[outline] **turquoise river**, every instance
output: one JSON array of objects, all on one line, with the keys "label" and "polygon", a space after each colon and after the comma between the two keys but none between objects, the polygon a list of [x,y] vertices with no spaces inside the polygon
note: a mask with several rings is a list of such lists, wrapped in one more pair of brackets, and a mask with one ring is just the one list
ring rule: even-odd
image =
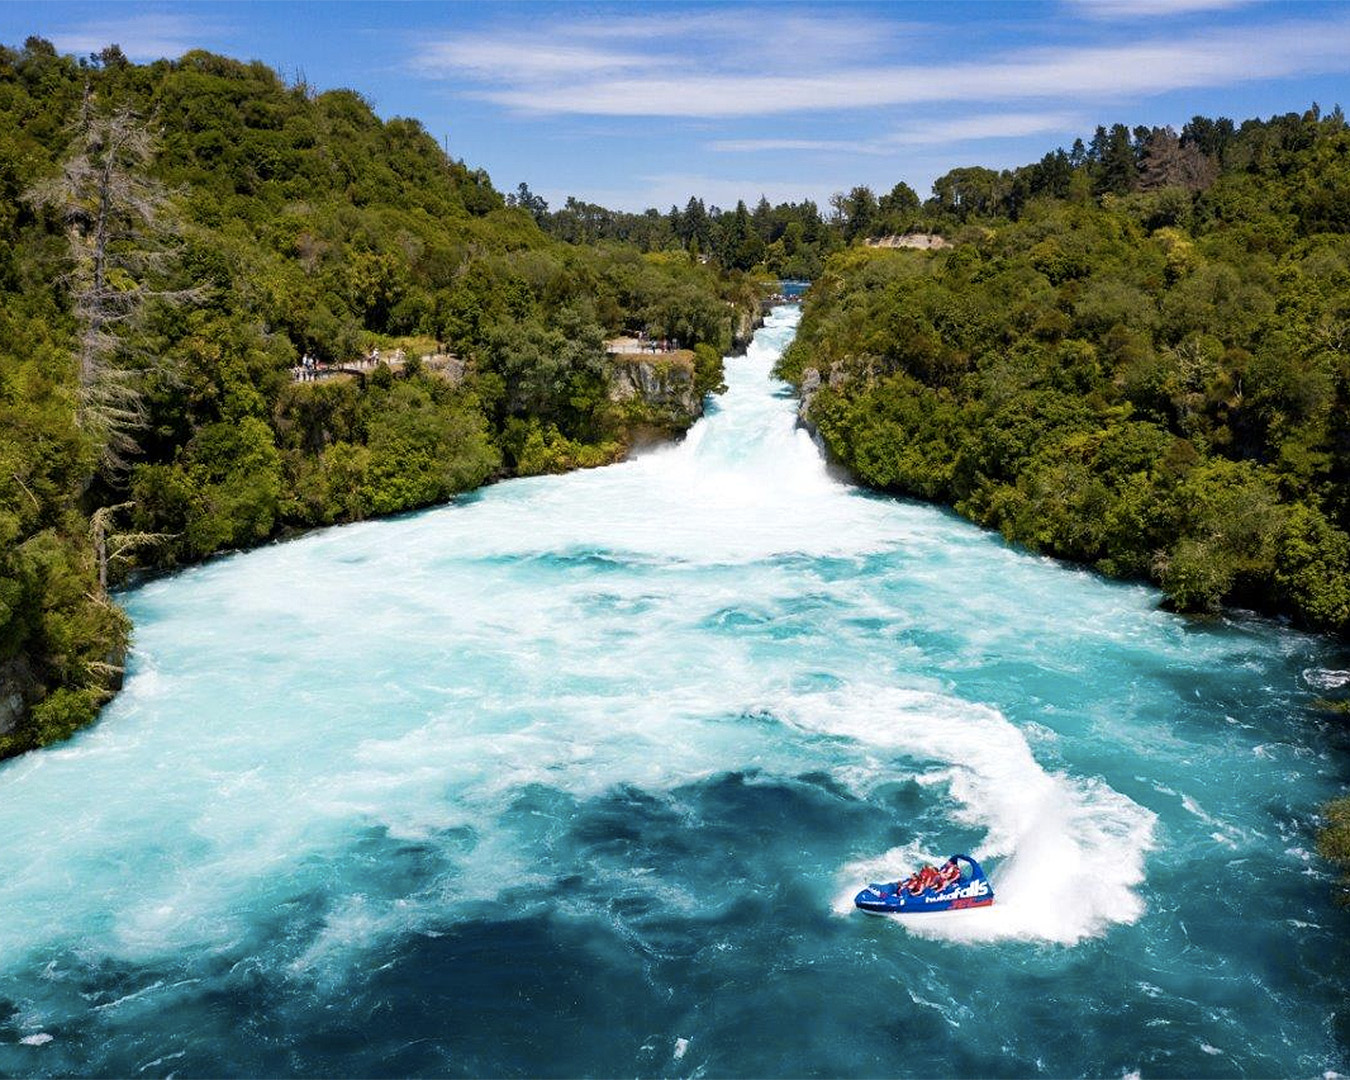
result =
[{"label": "turquoise river", "polygon": [[[1160,611],[1159,594],[1023,553],[939,509],[866,493],[831,474],[770,368],[796,329],[796,311],[778,308],[728,372],[728,388],[683,442],[606,469],[503,483],[426,513],[327,530],[148,583],[123,597],[138,629],[125,690],[85,734],[0,767],[0,1073],[9,1075],[226,1076],[1325,1076],[1350,1071],[1350,914],[1334,905],[1330,870],[1313,852],[1317,811],[1350,777],[1350,739],[1311,703],[1350,682],[1350,663],[1336,645],[1260,619],[1194,622]],[[984,859],[998,892],[994,908],[904,922],[851,911],[857,888],[959,850]]]}]

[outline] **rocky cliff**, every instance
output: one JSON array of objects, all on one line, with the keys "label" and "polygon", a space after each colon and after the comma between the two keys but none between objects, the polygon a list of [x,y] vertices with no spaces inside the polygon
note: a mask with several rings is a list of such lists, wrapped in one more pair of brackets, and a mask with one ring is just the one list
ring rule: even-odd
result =
[{"label": "rocky cliff", "polygon": [[29,708],[40,697],[41,689],[26,658],[20,657],[0,664],[0,736],[11,732],[26,715]]},{"label": "rocky cliff", "polygon": [[695,353],[689,349],[659,353],[625,353],[611,354],[610,400],[621,406],[631,435],[640,436],[644,429],[657,433],[674,434],[685,430],[703,414],[703,396],[697,389]]}]

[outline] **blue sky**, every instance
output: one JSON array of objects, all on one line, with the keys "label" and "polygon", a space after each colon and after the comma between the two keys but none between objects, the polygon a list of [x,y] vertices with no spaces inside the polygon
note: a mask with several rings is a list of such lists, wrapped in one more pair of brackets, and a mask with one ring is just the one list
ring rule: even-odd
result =
[{"label": "blue sky", "polygon": [[1025,163],[1103,123],[1180,125],[1197,113],[1243,118],[1350,102],[1350,4],[1251,0],[1045,0],[1033,3],[778,4],[704,3],[602,4],[393,2],[99,3],[0,0],[0,42],[19,46],[30,33],[46,37],[63,51],[84,54],[116,41],[132,59],[147,60],[200,48],[264,62],[319,89],[350,86],[363,94],[382,116],[415,116],[467,164],[487,168],[499,189],[512,191],[521,180],[556,206],[568,195],[628,210],[683,204],[692,193],[723,207],[764,194],[774,202],[812,197],[825,206],[831,193],[865,182],[880,193],[904,179],[925,197],[934,178],[960,165],[1010,166]]}]

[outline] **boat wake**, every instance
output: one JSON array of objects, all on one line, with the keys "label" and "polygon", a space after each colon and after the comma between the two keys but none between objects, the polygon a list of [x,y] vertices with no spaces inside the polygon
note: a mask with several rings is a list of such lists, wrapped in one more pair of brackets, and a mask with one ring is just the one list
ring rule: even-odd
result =
[{"label": "boat wake", "polygon": [[[1035,759],[1023,734],[996,710],[931,692],[875,688],[801,701],[798,723],[865,743],[881,756],[870,782],[873,786],[909,775],[925,787],[945,788],[950,801],[947,826],[984,831],[973,852],[985,864],[998,898],[991,908],[904,923],[909,933],[972,942],[1020,939],[1070,945],[1103,933],[1110,925],[1136,921],[1145,909],[1135,888],[1144,880],[1144,858],[1152,846],[1156,815],[1099,781],[1045,770]],[[860,883],[893,881],[909,868],[943,859],[954,848],[949,836],[921,837],[890,850],[851,861],[839,870],[834,910],[841,915],[853,912],[853,897]]]}]

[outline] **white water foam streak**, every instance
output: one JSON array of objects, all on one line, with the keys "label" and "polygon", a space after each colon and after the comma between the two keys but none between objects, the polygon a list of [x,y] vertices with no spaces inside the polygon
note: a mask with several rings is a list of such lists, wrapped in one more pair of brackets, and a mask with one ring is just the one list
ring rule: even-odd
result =
[{"label": "white water foam streak", "polygon": [[[925,766],[921,782],[949,786],[953,819],[987,830],[974,855],[984,861],[997,897],[992,907],[954,913],[942,918],[925,915],[896,919],[914,933],[960,941],[1036,940],[1069,945],[1104,932],[1111,924],[1134,922],[1144,910],[1134,889],[1144,878],[1144,856],[1151,846],[1155,816],[1101,782],[1048,771],[1037,763],[1022,733],[994,709],[931,693],[875,688],[812,699],[801,706],[801,723],[849,737]],[[935,850],[919,841],[845,866],[835,911],[851,911],[853,895],[862,883],[895,880],[926,862],[940,862],[953,852]]]}]

